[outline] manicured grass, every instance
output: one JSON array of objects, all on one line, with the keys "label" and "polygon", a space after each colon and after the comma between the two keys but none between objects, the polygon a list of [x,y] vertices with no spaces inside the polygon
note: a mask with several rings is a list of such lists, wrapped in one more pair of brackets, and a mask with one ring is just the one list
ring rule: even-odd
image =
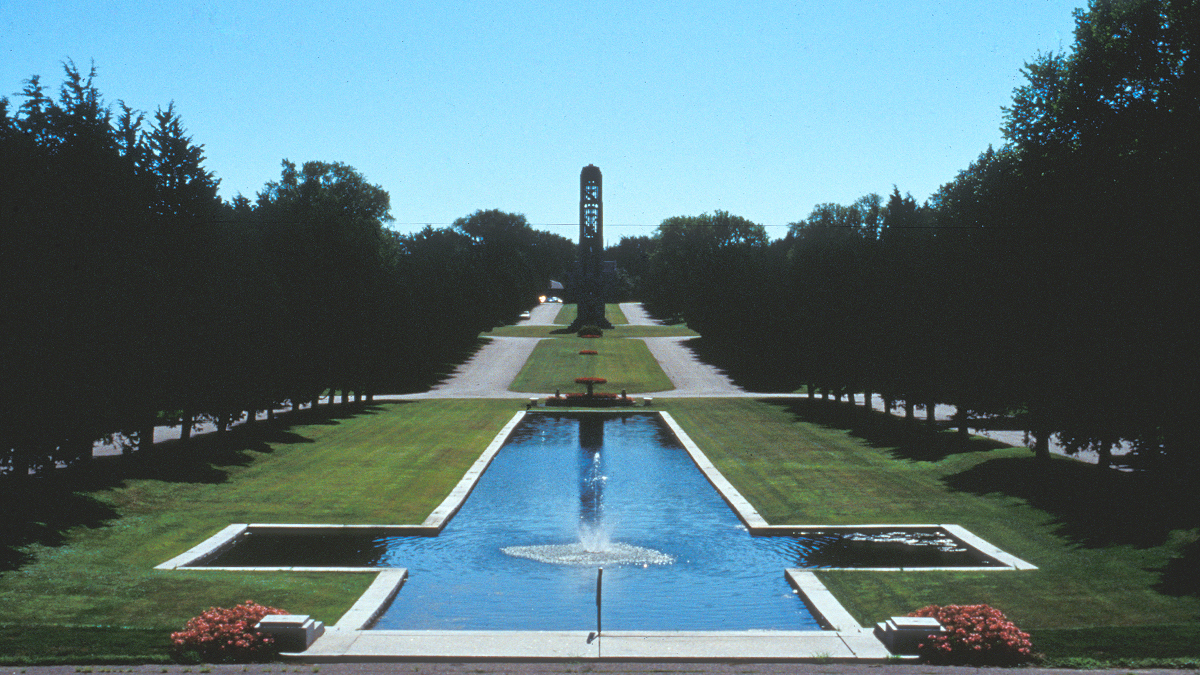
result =
[{"label": "manicured grass", "polygon": [[102,626],[50,626],[0,625],[0,665],[27,665],[69,663],[106,664],[119,664],[166,663],[170,661],[169,642],[165,637],[166,631],[155,628],[118,628]]},{"label": "manicured grass", "polygon": [[[979,438],[963,444],[950,432],[933,437],[906,432],[902,421],[879,415],[846,415],[846,406],[746,400],[660,400],[655,403],[671,412],[720,468],[770,522],[780,524],[956,523],[1039,568],[1035,571],[873,573],[850,571],[820,571],[821,580],[864,626],[931,604],[992,603],[1026,630],[1101,629],[1170,625],[1175,634],[1195,636],[1200,598],[1163,591],[1164,569],[1179,550],[1197,536],[1194,506],[1186,492],[1145,476],[1106,471],[1062,457],[1041,466],[1026,448],[1009,448]],[[1086,648],[1059,631],[1050,645],[1060,657]],[[1177,642],[1172,653],[1200,654],[1199,648]]]},{"label": "manicured grass", "polygon": [[[697,336],[695,332],[682,325],[670,326],[642,326],[625,324],[603,331],[603,338],[633,338],[656,337]],[[511,326],[497,327],[485,334],[497,337],[527,337],[531,338],[544,337],[550,338],[571,337],[573,333],[564,332],[564,328],[560,326],[515,325]]]},{"label": "manicured grass", "polygon": [[140,458],[122,471],[117,462],[97,461],[87,481],[69,485],[53,479],[30,481],[26,495],[10,489],[4,493],[5,511],[14,540],[33,542],[10,552],[16,566],[0,575],[0,624],[18,624],[35,633],[46,627],[96,626],[159,629],[165,645],[168,633],[211,605],[229,606],[250,599],[334,624],[368,586],[374,575],[325,573],[244,573],[153,570],[154,566],[182,552],[232,522],[374,523],[385,524],[421,523],[519,407],[512,401],[430,401],[337,407],[333,417],[303,413],[296,427],[232,431],[224,444],[211,437],[198,438],[184,455],[165,447],[157,457]]},{"label": "manicured grass", "polygon": [[[585,386],[573,383],[576,377],[602,377],[608,380],[606,384],[596,386],[596,392],[618,393],[623,390],[630,394],[670,390],[674,387],[651,354],[643,341],[609,337],[607,331],[604,338],[563,337],[541,341],[509,389],[516,392],[547,393],[557,391],[564,393],[585,391]],[[580,355],[580,350],[596,350],[598,355]]]},{"label": "manicured grass", "polygon": [[[1040,465],[1027,450],[978,439],[962,442],[951,433],[934,436],[908,432],[901,420],[820,402],[738,399],[656,399],[656,406],[669,411],[766,519],[779,524],[956,523],[1040,568],[1032,571],[882,573],[826,570],[819,577],[864,626],[930,604],[987,602],[1003,610],[1056,663],[1082,663],[1074,658],[1144,665],[1138,657],[1184,658],[1200,655],[1200,599],[1187,589],[1189,570],[1172,559],[1199,536],[1193,495],[1167,478],[1107,471],[1062,458]],[[301,573],[156,572],[153,566],[182,552],[231,522],[418,523],[436,506],[521,403],[502,400],[432,400],[339,407],[303,414],[286,425],[231,432],[225,441],[202,437],[184,454],[170,448],[127,464],[99,461],[76,482],[42,478],[0,493],[7,527],[0,551],[0,652],[10,663],[158,661],[164,658],[167,634],[210,605],[230,605],[250,599],[334,623],[368,585],[372,575]],[[622,376],[596,371],[633,341],[610,338],[546,340],[530,363],[548,378],[596,374],[618,382]],[[642,356],[629,354],[618,368],[648,383]],[[585,347],[598,350],[600,357],[577,355]]]},{"label": "manicured grass", "polygon": [[[611,303],[605,304],[605,317],[614,327],[623,324],[627,324],[628,320],[620,309],[619,304]],[[563,305],[555,320],[555,324],[566,325],[570,325],[575,321],[577,314],[577,304],[569,303]]]}]

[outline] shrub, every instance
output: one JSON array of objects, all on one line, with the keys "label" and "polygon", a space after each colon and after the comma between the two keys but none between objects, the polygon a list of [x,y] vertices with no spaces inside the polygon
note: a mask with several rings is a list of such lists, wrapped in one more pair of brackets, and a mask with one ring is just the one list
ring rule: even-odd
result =
[{"label": "shrub", "polygon": [[946,630],[945,634],[931,636],[919,644],[919,653],[923,661],[939,664],[998,665],[1014,665],[1035,660],[1028,634],[1021,631],[998,610],[985,604],[974,605],[949,605],[941,607],[932,605],[914,611],[908,616],[931,617],[936,618]]},{"label": "shrub", "polygon": [[599,327],[592,325],[585,325],[580,328],[577,333],[578,336],[584,338],[597,338],[602,336],[602,331]]},{"label": "shrub", "polygon": [[277,656],[278,650],[271,637],[257,633],[253,627],[264,617],[268,615],[288,614],[283,610],[260,605],[247,600],[244,604],[229,608],[213,607],[188,621],[184,630],[171,634],[171,655],[178,661],[199,661],[209,663],[241,663],[271,660]]}]

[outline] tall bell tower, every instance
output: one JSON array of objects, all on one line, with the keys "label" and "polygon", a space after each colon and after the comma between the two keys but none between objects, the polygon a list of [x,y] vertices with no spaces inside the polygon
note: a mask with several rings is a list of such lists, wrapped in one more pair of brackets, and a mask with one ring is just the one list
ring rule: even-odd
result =
[{"label": "tall bell tower", "polygon": [[574,293],[577,306],[577,319],[572,326],[573,330],[589,325],[605,328],[613,327],[604,317],[604,292],[606,277],[603,258],[604,250],[603,225],[602,176],[599,168],[590,164],[582,169],[580,177],[580,200],[578,262],[574,282]]}]

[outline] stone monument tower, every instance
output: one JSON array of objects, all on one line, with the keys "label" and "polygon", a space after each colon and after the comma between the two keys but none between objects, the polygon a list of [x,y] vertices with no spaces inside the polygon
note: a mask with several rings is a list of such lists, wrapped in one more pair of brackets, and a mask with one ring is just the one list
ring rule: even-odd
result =
[{"label": "stone monument tower", "polygon": [[580,213],[578,261],[574,276],[573,291],[577,305],[577,320],[572,324],[571,331],[589,325],[603,328],[613,328],[605,318],[604,312],[605,289],[608,275],[603,258],[604,250],[603,227],[602,176],[599,168],[590,164],[582,169],[580,177]]}]

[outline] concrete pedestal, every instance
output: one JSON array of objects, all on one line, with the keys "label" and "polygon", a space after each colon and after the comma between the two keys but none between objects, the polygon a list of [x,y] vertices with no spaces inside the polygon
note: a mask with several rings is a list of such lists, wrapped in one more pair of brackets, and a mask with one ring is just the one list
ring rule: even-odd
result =
[{"label": "concrete pedestal", "polygon": [[267,615],[255,627],[256,631],[273,637],[280,652],[301,652],[305,650],[319,637],[324,634],[325,628],[322,622],[313,620],[309,615]]},{"label": "concrete pedestal", "polygon": [[877,624],[874,630],[875,636],[894,654],[918,654],[918,644],[925,641],[928,636],[945,633],[944,629],[936,619],[928,617],[892,617],[888,620]]}]

